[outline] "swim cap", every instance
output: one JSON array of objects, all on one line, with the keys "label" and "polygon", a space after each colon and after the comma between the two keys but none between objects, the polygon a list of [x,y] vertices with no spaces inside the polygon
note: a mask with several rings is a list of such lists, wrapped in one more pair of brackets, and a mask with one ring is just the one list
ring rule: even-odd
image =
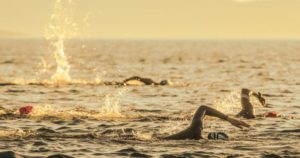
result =
[{"label": "swim cap", "polygon": [[167,85],[168,83],[168,81],[166,80],[162,80],[160,83],[160,85]]},{"label": "swim cap", "polygon": [[222,132],[212,132],[208,134],[208,139],[219,140],[228,140],[229,139],[228,135]]},{"label": "swim cap", "polygon": [[278,115],[277,113],[273,111],[274,112],[269,112],[265,113],[265,117],[271,117],[275,118],[279,116]]},{"label": "swim cap", "polygon": [[22,107],[19,109],[20,114],[24,115],[28,114],[32,111],[33,107],[31,105],[27,105]]}]

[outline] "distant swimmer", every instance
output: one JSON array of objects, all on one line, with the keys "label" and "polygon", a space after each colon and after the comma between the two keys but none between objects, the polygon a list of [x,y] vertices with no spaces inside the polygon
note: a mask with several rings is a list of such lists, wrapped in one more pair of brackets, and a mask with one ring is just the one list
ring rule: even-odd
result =
[{"label": "distant swimmer", "polygon": [[[188,127],[184,130],[178,133],[162,138],[162,139],[173,140],[182,140],[187,139],[198,140],[203,138],[202,136],[203,124],[203,120],[206,115],[209,116],[216,117],[229,122],[230,123],[234,126],[242,129],[244,127],[250,127],[250,125],[240,120],[235,119],[226,115],[219,111],[213,108],[206,106],[200,106],[195,113],[191,123],[189,127]],[[224,136],[227,137],[225,133],[210,133],[209,136],[209,138],[219,134]]]},{"label": "distant swimmer", "polygon": [[243,88],[241,91],[241,100],[242,110],[236,115],[239,117],[243,117],[249,119],[255,118],[255,112],[253,104],[250,101],[250,95],[252,95],[256,97],[259,101],[262,106],[264,106],[266,105],[266,101],[265,100],[262,96],[260,92],[257,93],[250,90],[246,88]]},{"label": "distant swimmer", "polygon": [[121,83],[124,85],[170,85],[170,81],[166,80],[162,80],[162,81],[158,83],[159,82],[156,82],[149,78],[145,78],[137,76],[132,76],[134,77],[131,77],[127,79],[126,79]]},{"label": "distant swimmer", "polygon": [[22,118],[28,116],[33,110],[33,106],[29,104],[24,106],[23,106],[18,109],[7,109],[1,106],[0,107],[0,116],[6,118]]}]

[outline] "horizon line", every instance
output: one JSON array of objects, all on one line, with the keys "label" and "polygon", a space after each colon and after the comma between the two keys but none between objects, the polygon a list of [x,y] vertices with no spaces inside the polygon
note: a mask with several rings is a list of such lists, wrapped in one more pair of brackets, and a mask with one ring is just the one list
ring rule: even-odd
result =
[{"label": "horizon line", "polygon": [[[202,37],[197,38],[193,37],[187,38],[188,37],[179,38],[181,37],[175,38],[159,37],[155,38],[153,37],[133,38],[129,38],[117,37],[119,38],[113,37],[115,38],[111,37],[109,38],[107,37],[77,37],[73,38],[67,38],[65,39],[66,41],[71,40],[142,40],[140,41],[147,40],[161,40],[166,41],[164,40],[171,41],[175,41],[179,40],[179,41],[198,40],[234,40],[232,41],[241,40],[245,40],[254,41],[252,40],[258,41],[260,40],[265,41],[263,40],[271,41],[277,41],[284,40],[289,41],[287,40],[296,41],[300,40],[300,36],[299,38],[291,37],[290,38],[286,37],[277,37],[273,38],[263,37],[247,37],[243,38],[237,37],[224,37],[220,38],[214,37],[200,38]],[[0,35],[0,40],[41,40],[50,41],[43,37],[1,37]]]}]

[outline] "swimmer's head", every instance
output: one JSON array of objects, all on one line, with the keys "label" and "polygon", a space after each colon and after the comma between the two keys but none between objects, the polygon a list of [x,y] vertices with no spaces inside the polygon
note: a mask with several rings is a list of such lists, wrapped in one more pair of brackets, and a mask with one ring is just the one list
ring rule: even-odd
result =
[{"label": "swimmer's head", "polygon": [[167,80],[162,80],[160,83],[160,85],[169,85],[171,83]]},{"label": "swimmer's head", "polygon": [[228,140],[229,138],[229,137],[226,133],[220,132],[212,132],[208,134],[208,139],[219,140]]},{"label": "swimmer's head", "polygon": [[250,90],[246,88],[242,88],[241,91],[242,94],[250,95],[249,94],[251,91]]}]

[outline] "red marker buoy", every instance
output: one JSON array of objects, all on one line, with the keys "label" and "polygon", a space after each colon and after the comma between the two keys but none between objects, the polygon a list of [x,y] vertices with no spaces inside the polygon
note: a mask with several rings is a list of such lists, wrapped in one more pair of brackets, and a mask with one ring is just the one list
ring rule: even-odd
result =
[{"label": "red marker buoy", "polygon": [[20,114],[25,115],[29,114],[32,110],[33,109],[32,105],[28,105],[21,107],[19,110]]},{"label": "red marker buoy", "polygon": [[265,117],[271,117],[275,118],[279,116],[278,115],[276,112],[267,112],[266,114],[265,112]]}]

